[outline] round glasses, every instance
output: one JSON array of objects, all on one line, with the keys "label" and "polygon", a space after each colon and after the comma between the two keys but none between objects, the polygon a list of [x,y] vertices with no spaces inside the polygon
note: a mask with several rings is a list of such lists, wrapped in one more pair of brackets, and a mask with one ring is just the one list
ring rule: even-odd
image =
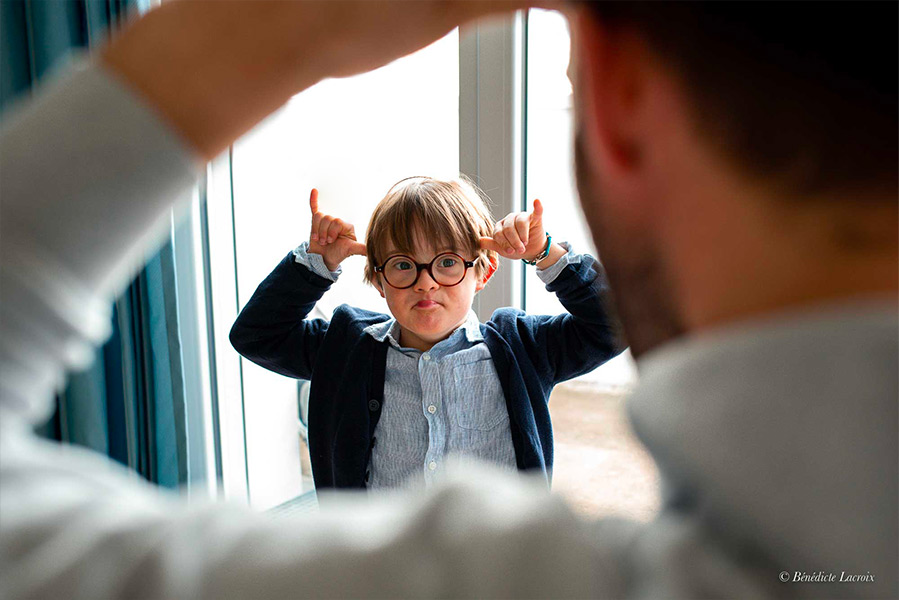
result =
[{"label": "round glasses", "polygon": [[412,287],[418,280],[422,271],[427,270],[432,280],[444,287],[450,287],[459,284],[464,278],[468,269],[474,266],[475,261],[467,261],[457,254],[449,252],[437,255],[430,263],[416,263],[413,258],[405,255],[395,255],[387,259],[383,265],[374,267],[374,272],[382,274],[389,285],[397,289],[406,289]]}]

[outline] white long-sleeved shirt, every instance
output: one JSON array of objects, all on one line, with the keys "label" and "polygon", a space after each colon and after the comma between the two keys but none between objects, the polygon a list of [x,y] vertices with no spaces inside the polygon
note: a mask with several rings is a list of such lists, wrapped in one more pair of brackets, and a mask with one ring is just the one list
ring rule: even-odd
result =
[{"label": "white long-sleeved shirt", "polygon": [[[66,369],[80,364],[104,335],[105,303],[135,259],[152,241],[154,226],[190,185],[196,161],[143,101],[101,69],[90,65],[47,88],[16,116],[4,115],[0,152],[0,532],[0,597],[104,598],[499,597],[897,596],[897,307],[877,301],[749,323],[667,346],[641,361],[641,384],[630,404],[635,428],[659,464],[667,499],[657,520],[645,526],[612,521],[584,522],[541,487],[489,472],[467,471],[423,494],[347,500],[347,505],[318,515],[277,521],[240,507],[190,503],[138,481],[136,476],[89,451],[38,440],[29,427],[47,414],[48,401]],[[875,578],[854,583],[794,583],[793,573],[823,571]]]}]

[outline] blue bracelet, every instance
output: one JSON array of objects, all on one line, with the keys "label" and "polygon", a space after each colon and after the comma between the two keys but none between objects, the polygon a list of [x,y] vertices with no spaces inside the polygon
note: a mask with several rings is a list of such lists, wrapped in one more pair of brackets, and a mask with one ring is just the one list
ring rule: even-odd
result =
[{"label": "blue bracelet", "polygon": [[552,238],[550,234],[546,233],[547,242],[545,247],[543,251],[537,256],[532,260],[520,259],[525,263],[529,265],[535,266],[538,262],[544,259],[548,256],[551,246],[552,242]]}]

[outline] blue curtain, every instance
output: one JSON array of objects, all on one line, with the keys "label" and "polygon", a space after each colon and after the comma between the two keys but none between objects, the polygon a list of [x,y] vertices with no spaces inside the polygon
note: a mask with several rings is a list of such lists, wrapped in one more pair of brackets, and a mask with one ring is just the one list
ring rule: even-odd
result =
[{"label": "blue curtain", "polygon": [[[72,375],[66,389],[58,397],[58,411],[41,432],[45,435],[65,442],[88,446],[134,469],[150,481],[172,488],[188,481],[188,434],[178,313],[173,240],[169,240],[115,302],[112,337],[97,353],[97,359],[87,371]],[[74,49],[95,45],[129,14],[146,9],[147,0],[0,0],[0,81],[0,111],[14,98],[28,93],[44,74]]]}]

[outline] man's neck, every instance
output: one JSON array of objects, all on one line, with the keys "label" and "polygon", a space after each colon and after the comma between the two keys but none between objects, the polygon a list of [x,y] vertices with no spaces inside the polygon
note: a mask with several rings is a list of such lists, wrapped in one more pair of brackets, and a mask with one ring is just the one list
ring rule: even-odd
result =
[{"label": "man's neck", "polygon": [[702,226],[715,232],[698,243],[686,242],[680,254],[678,290],[681,297],[685,321],[690,330],[703,330],[733,322],[796,309],[872,297],[899,302],[899,213],[895,202],[859,201],[853,214],[839,203],[808,207],[800,198],[795,205],[782,200],[731,202],[727,210],[710,215],[710,221]]}]

